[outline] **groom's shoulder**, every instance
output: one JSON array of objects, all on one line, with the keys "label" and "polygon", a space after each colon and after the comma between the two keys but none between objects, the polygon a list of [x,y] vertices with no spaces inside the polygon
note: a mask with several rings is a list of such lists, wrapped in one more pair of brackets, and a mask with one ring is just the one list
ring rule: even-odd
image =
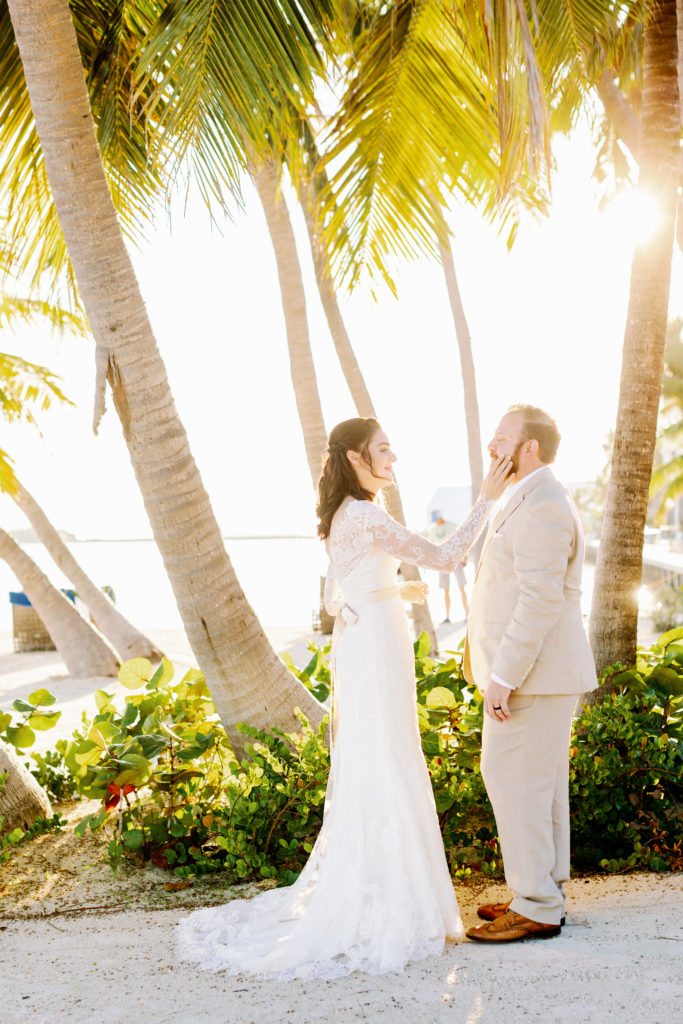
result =
[{"label": "groom's shoulder", "polygon": [[536,484],[526,496],[525,504],[530,509],[549,502],[558,504],[570,510],[572,500],[569,492],[563,483],[554,476],[551,472],[541,474]]}]

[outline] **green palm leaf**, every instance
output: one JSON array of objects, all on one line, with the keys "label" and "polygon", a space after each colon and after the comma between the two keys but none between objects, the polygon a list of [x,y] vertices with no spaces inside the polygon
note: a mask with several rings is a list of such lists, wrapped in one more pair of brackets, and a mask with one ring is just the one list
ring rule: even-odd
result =
[{"label": "green palm leaf", "polygon": [[[145,96],[139,97],[137,105],[132,100],[135,53],[142,34],[158,17],[162,2],[102,0],[95,4],[72,0],[72,15],[85,67],[89,70],[88,80],[92,108],[109,183],[124,231],[133,240],[140,238],[142,226],[162,191],[162,177],[149,155],[143,109]],[[78,306],[76,285],[52,199],[6,2],[0,0],[0,205],[3,215],[0,231],[11,247],[11,271],[16,275],[30,275],[34,287],[44,277],[60,305]]]},{"label": "green palm leaf", "polygon": [[45,367],[31,363],[17,356],[6,353],[0,353],[0,413],[9,423],[23,419],[37,426],[33,411],[47,411],[55,401],[74,405],[61,390],[59,378]]},{"label": "green palm leaf", "polygon": [[[388,274],[393,259],[425,252],[435,254],[439,225],[438,209],[453,193],[512,224],[523,203],[542,204],[542,187],[534,181],[542,162],[549,164],[549,105],[564,128],[570,126],[596,73],[616,52],[623,17],[639,5],[598,2],[594,0],[503,0],[474,4],[437,0],[403,0],[383,7],[357,31],[340,110],[326,144],[332,190],[324,213],[334,275],[352,285],[362,264]],[[346,223],[351,243],[349,252],[339,243],[339,217]]]},{"label": "green palm leaf", "polygon": [[36,319],[46,321],[52,329],[62,333],[67,331],[85,338],[88,333],[88,326],[84,316],[80,312],[72,313],[48,302],[36,299],[18,298],[4,294],[0,294],[0,327],[12,326],[16,321],[21,319],[28,323]]},{"label": "green palm leaf", "polygon": [[19,484],[14,468],[14,463],[10,456],[2,450],[0,450],[0,491],[12,495],[16,494]]},{"label": "green palm leaf", "polygon": [[249,165],[279,154],[280,141],[291,133],[292,110],[302,111],[314,101],[315,76],[324,73],[323,54],[334,50],[332,27],[339,13],[337,0],[272,0],[268,5],[251,0],[171,0],[145,43],[137,74],[142,88],[153,92],[144,109],[154,123],[155,148],[169,161],[168,174],[173,179],[184,162],[192,169],[206,198],[216,197],[224,204],[226,188],[238,197],[241,172]]}]

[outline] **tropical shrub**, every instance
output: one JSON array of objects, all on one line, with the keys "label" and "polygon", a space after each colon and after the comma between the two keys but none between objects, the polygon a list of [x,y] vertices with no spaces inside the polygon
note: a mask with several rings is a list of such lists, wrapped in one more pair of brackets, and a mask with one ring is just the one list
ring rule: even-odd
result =
[{"label": "tropical shrub", "polygon": [[[155,672],[147,659],[134,659],[121,667],[119,679],[129,690],[120,709],[111,694],[99,689],[95,694],[96,714],[70,740],[35,761],[44,785],[101,800],[101,809],[81,820],[76,831],[107,829],[109,858],[114,869],[124,857],[139,862],[148,860],[183,877],[222,869],[228,882],[254,877],[276,879],[281,885],[293,881],[305,863],[321,825],[329,763],[325,740],[326,718],[315,732],[302,715],[299,733],[260,732],[247,726],[238,727],[247,739],[243,758],[238,760],[223,729],[201,673],[193,669],[175,684],[173,667],[165,658]],[[605,672],[618,691],[601,703],[584,710],[574,723],[570,751],[570,787],[574,866],[582,870],[683,869],[681,826],[683,757],[683,628],[666,633],[651,649],[639,652],[636,666],[614,665]],[[461,652],[452,652],[445,661],[430,658],[428,637],[423,634],[415,645],[418,722],[446,850],[453,873],[461,879],[476,871],[497,875],[502,869],[495,822],[479,770],[482,721],[482,697],[463,678]],[[43,718],[54,722],[59,713],[42,710],[55,699],[41,689],[13,706],[24,718],[12,725],[11,716],[0,716],[0,736],[28,745],[28,729],[46,727]],[[311,647],[312,659],[297,676],[322,699],[329,695],[328,650]]]},{"label": "tropical shrub", "polygon": [[123,856],[150,860],[182,877],[224,869],[230,881],[256,876],[290,882],[300,871],[320,827],[329,760],[324,744],[325,721],[315,734],[303,717],[300,734],[262,733],[241,725],[240,730],[253,741],[245,745],[245,758],[239,762],[218,719],[202,675],[194,669],[173,685],[173,666],[165,658],[155,673],[147,659],[134,659],[123,664],[118,677],[127,688],[142,692],[128,694],[120,711],[109,693],[96,691],[97,715],[76,733],[66,752],[66,762],[84,796],[103,800],[100,810],[83,818],[75,831],[100,830],[108,820],[115,826],[108,847],[110,863],[116,868]]}]

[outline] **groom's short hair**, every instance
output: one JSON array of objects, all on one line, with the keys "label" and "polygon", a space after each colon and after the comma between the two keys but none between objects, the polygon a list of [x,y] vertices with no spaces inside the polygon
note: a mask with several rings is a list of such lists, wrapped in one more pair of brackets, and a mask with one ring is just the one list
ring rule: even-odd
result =
[{"label": "groom's short hair", "polygon": [[520,434],[520,441],[524,442],[533,439],[537,440],[539,447],[539,457],[543,463],[550,463],[554,461],[561,438],[557,425],[551,416],[540,408],[524,404],[518,404],[510,407],[507,412],[522,415],[522,424]]}]

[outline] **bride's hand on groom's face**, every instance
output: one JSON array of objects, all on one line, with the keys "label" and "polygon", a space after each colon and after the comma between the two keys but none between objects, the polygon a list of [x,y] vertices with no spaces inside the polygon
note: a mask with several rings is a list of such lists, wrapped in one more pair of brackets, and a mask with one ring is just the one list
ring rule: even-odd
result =
[{"label": "bride's hand on groom's face", "polygon": [[500,497],[510,482],[513,475],[511,458],[507,455],[500,455],[492,462],[488,473],[483,483],[481,493],[486,500],[495,500]]}]

